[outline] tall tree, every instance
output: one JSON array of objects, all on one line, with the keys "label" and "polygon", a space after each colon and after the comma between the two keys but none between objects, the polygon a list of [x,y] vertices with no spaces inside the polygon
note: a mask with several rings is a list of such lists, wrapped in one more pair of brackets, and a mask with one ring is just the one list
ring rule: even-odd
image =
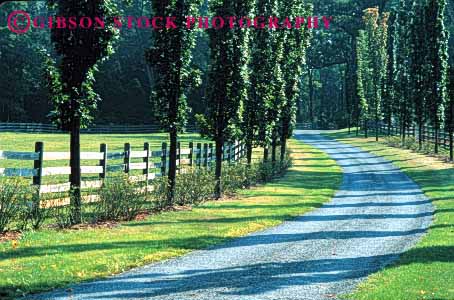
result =
[{"label": "tall tree", "polygon": [[385,82],[388,61],[387,48],[387,23],[389,14],[385,13],[380,15],[378,7],[376,8],[370,8],[364,11],[365,31],[361,30],[358,39],[358,93],[360,97],[366,137],[367,137],[368,121],[374,118],[375,124],[376,139],[378,142],[379,134],[379,122],[382,117],[382,98],[383,86]]},{"label": "tall tree", "polygon": [[427,64],[427,49],[428,35],[427,37],[425,6],[421,1],[415,0],[413,2],[410,14],[410,25],[408,29],[410,31],[409,42],[409,49],[410,55],[408,61],[409,65],[409,72],[411,79],[409,82],[410,86],[409,93],[414,105],[415,121],[418,126],[419,148],[422,149],[423,135],[423,127],[425,122],[426,112],[426,103],[428,95],[428,80],[427,75],[430,74],[430,65]]},{"label": "tall tree", "polygon": [[153,31],[152,38],[153,45],[146,53],[147,62],[152,66],[155,72],[155,83],[151,99],[156,119],[169,134],[170,144],[169,151],[168,188],[167,205],[172,205],[175,195],[177,163],[177,146],[178,134],[186,125],[188,109],[185,91],[200,84],[200,73],[192,66],[192,50],[195,45],[196,30],[186,27],[186,17],[196,15],[201,4],[200,0],[191,1],[185,0],[152,0],[152,12],[158,16],[173,16],[176,28],[168,28],[164,25],[159,29]]},{"label": "tall tree", "polygon": [[[236,23],[233,29],[228,26],[209,29],[210,47],[211,51],[208,90],[207,110],[205,115],[199,115],[198,120],[203,134],[214,139],[216,147],[216,160],[215,175],[216,183],[215,194],[216,198],[222,197],[222,187],[221,183],[223,147],[226,142],[231,142],[240,136],[241,111],[243,102],[247,96],[246,84],[247,78],[246,66],[248,56],[246,51],[248,38],[246,32],[240,28],[239,20],[232,20]],[[235,0],[214,0],[209,3],[210,15],[222,17],[226,19],[231,16],[243,16],[249,14],[251,6],[249,1]]]},{"label": "tall tree", "polygon": [[396,11],[393,9],[390,13],[390,17],[389,21],[388,32],[387,51],[388,59],[386,74],[386,79],[383,86],[383,97],[382,106],[384,121],[387,126],[387,135],[390,136],[391,134],[393,119],[393,115],[395,111],[395,104],[396,100],[395,96],[395,92],[394,71],[394,41],[395,21],[396,15]]},{"label": "tall tree", "polygon": [[454,65],[451,65],[449,69],[449,74],[448,97],[448,102],[446,112],[446,122],[445,126],[448,131],[449,135],[449,149],[450,147],[449,153],[450,161],[454,160],[453,137],[454,133]]},{"label": "tall tree", "polygon": [[[243,127],[248,145],[248,148],[252,146],[251,137],[254,137],[255,144],[264,148],[264,159],[266,162],[269,158],[269,147],[271,143],[273,131],[276,124],[276,111],[280,109],[274,107],[277,101],[276,96],[280,93],[276,91],[276,80],[280,80],[281,74],[274,74],[277,62],[274,60],[281,54],[280,50],[275,52],[276,43],[276,33],[272,30],[257,28],[252,30],[252,39],[251,43],[256,46],[252,48],[250,67],[251,72],[250,77],[250,97],[245,104],[245,122]],[[278,3],[274,0],[256,0],[255,5],[254,14],[258,16],[273,16]],[[252,128],[247,128],[248,124],[252,124]]]},{"label": "tall tree", "polygon": [[[100,99],[93,89],[94,75],[98,63],[109,56],[113,52],[112,44],[117,32],[112,23],[106,23],[106,27],[78,28],[71,30],[61,29],[53,27],[51,33],[51,39],[60,58],[58,69],[54,67],[49,56],[49,81],[52,98],[55,109],[51,113],[52,120],[61,128],[70,132],[70,161],[71,173],[70,177],[71,191],[72,223],[81,223],[81,173],[80,150],[80,128],[90,122],[92,118],[91,114]],[[114,2],[107,0],[93,1],[79,0],[57,1],[51,0],[49,5],[56,6],[56,15],[67,18],[76,16],[77,24],[82,17],[101,18],[107,19],[112,16],[116,15]]]},{"label": "tall tree", "polygon": [[402,143],[404,143],[406,139],[406,133],[411,123],[411,116],[413,105],[410,96],[410,71],[408,61],[409,56],[410,58],[410,34],[409,29],[410,25],[410,5],[408,0],[399,1],[395,22],[394,39],[393,71],[394,69],[393,79],[395,84],[394,87],[394,94],[395,92],[397,118],[400,124],[400,131],[402,138]]},{"label": "tall tree", "polygon": [[[311,34],[309,30],[293,29],[286,31],[283,53],[282,70],[284,83],[285,83],[284,89],[286,102],[283,105],[281,117],[280,142],[281,147],[280,156],[281,162],[285,157],[287,140],[292,136],[296,115],[296,106],[301,93],[301,78],[305,69],[306,59],[306,51],[309,44]],[[306,7],[301,1],[293,0],[288,1],[280,1],[280,11],[283,15],[290,16],[297,16],[310,15],[313,7]]]},{"label": "tall tree", "polygon": [[438,153],[439,132],[444,119],[444,107],[447,100],[447,81],[448,59],[448,42],[449,36],[444,24],[444,20],[446,0],[428,0],[426,20],[428,20],[427,29],[429,53],[429,61],[432,66],[429,81],[431,85],[430,89],[430,93],[427,100],[429,119],[435,132],[435,153]]}]

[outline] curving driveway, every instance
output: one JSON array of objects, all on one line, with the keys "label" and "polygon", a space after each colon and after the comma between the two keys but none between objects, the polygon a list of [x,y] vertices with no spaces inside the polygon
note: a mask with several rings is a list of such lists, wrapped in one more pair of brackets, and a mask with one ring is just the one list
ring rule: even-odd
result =
[{"label": "curving driveway", "polygon": [[274,228],[250,235],[207,250],[197,251],[183,257],[137,269],[105,280],[73,286],[71,293],[61,291],[41,295],[33,299],[84,300],[106,299],[213,300],[221,299],[236,300],[260,300],[271,299],[302,300],[337,299],[336,295],[349,292],[368,275],[384,267],[417,242],[431,222],[433,210],[429,200],[424,196],[417,185],[389,162],[352,146],[340,143],[321,136],[315,131],[298,131],[296,137],[326,152],[344,169],[344,182],[331,202],[312,212]]}]

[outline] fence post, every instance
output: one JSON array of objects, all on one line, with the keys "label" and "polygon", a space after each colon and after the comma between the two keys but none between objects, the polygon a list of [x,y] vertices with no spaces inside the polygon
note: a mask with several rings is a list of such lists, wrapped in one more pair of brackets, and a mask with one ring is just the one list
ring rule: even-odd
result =
[{"label": "fence post", "polygon": [[162,148],[161,165],[161,173],[163,177],[166,175],[167,159],[167,143],[163,142],[165,143],[162,143]]},{"label": "fence post", "polygon": [[210,143],[209,146],[209,169],[211,169],[213,160],[213,143]]},{"label": "fence post", "polygon": [[38,155],[38,156],[37,160],[34,160],[34,169],[37,171],[36,176],[33,177],[33,185],[39,186],[38,187],[37,195],[39,201],[40,194],[40,190],[42,182],[42,176],[43,162],[44,146],[43,142],[36,142],[35,145],[35,151]]},{"label": "fence post", "polygon": [[227,150],[227,161],[229,165],[231,162],[231,144],[226,143],[228,144],[227,145],[226,148],[227,146],[226,152]]},{"label": "fence post", "polygon": [[203,167],[207,169],[208,169],[208,144],[206,143],[204,144],[203,153],[203,160],[204,158]]},{"label": "fence post", "polygon": [[177,156],[176,158],[177,162],[176,160],[177,170],[178,174],[181,174],[181,143],[179,142],[177,142]]},{"label": "fence post", "polygon": [[231,158],[232,162],[236,162],[236,156],[237,146],[236,141],[231,144],[231,149],[232,153]]},{"label": "fence post", "polygon": [[130,164],[131,160],[130,155],[131,147],[129,143],[126,143],[124,146],[124,165],[125,165],[124,169],[125,173],[129,175],[130,168]]},{"label": "fence post", "polygon": [[106,178],[107,170],[107,149],[107,145],[104,143],[103,142],[100,146],[100,152],[103,153],[103,160],[102,158],[99,162],[99,165],[103,167],[103,172],[99,174],[99,178],[103,180],[103,182]]},{"label": "fence post", "polygon": [[196,166],[200,168],[202,164],[201,160],[202,156],[202,148],[201,143],[197,143],[197,147],[196,162]]},{"label": "fence post", "polygon": [[194,146],[193,142],[190,142],[189,145],[190,152],[188,157],[189,159],[189,163],[190,167],[193,167],[193,160],[194,150]]},{"label": "fence post", "polygon": [[150,160],[150,146],[148,142],[145,142],[144,145],[144,150],[146,153],[146,157],[143,158],[143,162],[145,163],[145,168],[143,171],[143,175],[145,175],[146,189],[146,193],[148,193],[149,178]]}]

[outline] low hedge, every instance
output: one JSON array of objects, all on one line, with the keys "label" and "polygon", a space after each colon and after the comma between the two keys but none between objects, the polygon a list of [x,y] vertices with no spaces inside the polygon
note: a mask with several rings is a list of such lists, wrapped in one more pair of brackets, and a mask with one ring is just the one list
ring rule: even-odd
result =
[{"label": "low hedge", "polygon": [[[152,182],[150,191],[142,185],[132,182],[126,177],[113,177],[105,180],[103,187],[98,190],[88,192],[97,195],[98,200],[93,202],[83,204],[82,209],[83,222],[125,221],[132,220],[145,209],[162,210],[168,208],[167,197],[168,190],[167,183],[167,178],[158,178]],[[12,180],[0,180],[0,232],[7,230],[15,230],[38,229],[44,224],[55,224],[61,228],[69,227],[73,223],[71,219],[71,207],[67,205],[62,205],[51,208],[46,208],[40,205],[44,198],[39,198],[36,190],[24,181],[14,179]],[[233,195],[238,191],[262,183],[266,183],[283,174],[291,166],[291,161],[288,156],[284,161],[272,162],[255,162],[248,166],[245,162],[240,162],[223,165],[222,184],[223,190],[226,195]],[[170,205],[185,206],[194,206],[213,198],[215,185],[214,174],[212,170],[192,168],[186,168],[177,175],[175,195],[175,202]],[[66,199],[67,194],[58,196]]]}]

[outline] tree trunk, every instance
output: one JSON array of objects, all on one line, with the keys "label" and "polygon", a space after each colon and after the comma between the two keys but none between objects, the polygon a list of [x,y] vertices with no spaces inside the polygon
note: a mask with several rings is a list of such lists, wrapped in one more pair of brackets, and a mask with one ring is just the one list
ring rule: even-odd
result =
[{"label": "tree trunk", "polygon": [[449,143],[450,161],[452,162],[454,159],[453,141],[453,132],[452,128],[449,132]]},{"label": "tree trunk", "polygon": [[246,151],[247,163],[248,167],[250,167],[252,163],[252,143],[249,141],[247,141],[246,144]]},{"label": "tree trunk", "polygon": [[404,147],[406,139],[406,127],[405,120],[402,125],[401,131],[402,139],[402,147]]},{"label": "tree trunk", "polygon": [[169,155],[168,160],[169,158],[168,181],[168,189],[169,187],[167,198],[167,206],[171,207],[175,200],[176,175],[177,167],[176,162],[177,164],[177,137],[178,139],[177,128],[174,126],[172,126],[169,132],[170,144],[169,151]]},{"label": "tree trunk", "polygon": [[435,128],[434,135],[435,133],[435,138],[434,136],[435,142],[435,146],[434,150],[435,154],[438,154],[439,152],[439,131],[438,124]]},{"label": "tree trunk", "polygon": [[272,153],[271,158],[272,156],[272,160],[273,166],[276,162],[277,158],[276,159],[277,155],[277,138],[276,134],[273,134],[272,143]]},{"label": "tree trunk", "polygon": [[392,125],[391,118],[388,118],[388,122],[387,135],[388,137],[391,136],[391,127]]},{"label": "tree trunk", "polygon": [[216,152],[216,157],[215,178],[215,182],[216,180],[215,189],[215,198],[218,199],[222,198],[222,180],[221,182],[222,174],[222,164],[223,146],[224,142],[223,139],[218,137],[215,142]]},{"label": "tree trunk", "polygon": [[264,156],[263,158],[264,162],[268,162],[269,158],[269,151],[268,146],[265,146],[264,149]]},{"label": "tree trunk", "polygon": [[281,137],[281,143],[280,147],[281,145],[280,154],[280,160],[282,163],[285,159],[286,153],[286,147],[287,139],[285,137]]},{"label": "tree trunk", "polygon": [[418,138],[419,150],[423,149],[422,148],[423,138],[422,139],[423,132],[422,130],[423,126],[422,122],[419,122],[418,125]]},{"label": "tree trunk", "polygon": [[365,137],[367,140],[368,136],[368,126],[367,121],[364,121],[364,131]]},{"label": "tree trunk", "polygon": [[376,142],[380,141],[379,140],[379,122],[378,118],[376,118],[375,123],[375,128],[376,138]]},{"label": "tree trunk", "polygon": [[80,224],[82,220],[81,215],[81,207],[82,203],[81,198],[81,172],[80,149],[80,126],[81,124],[80,117],[74,117],[72,121],[70,135],[70,163],[71,173],[70,177],[71,193],[70,201],[71,211],[71,224]]},{"label": "tree trunk", "polygon": [[314,109],[313,105],[314,99],[314,93],[313,74],[314,70],[309,69],[309,116],[312,127],[314,124]]}]

